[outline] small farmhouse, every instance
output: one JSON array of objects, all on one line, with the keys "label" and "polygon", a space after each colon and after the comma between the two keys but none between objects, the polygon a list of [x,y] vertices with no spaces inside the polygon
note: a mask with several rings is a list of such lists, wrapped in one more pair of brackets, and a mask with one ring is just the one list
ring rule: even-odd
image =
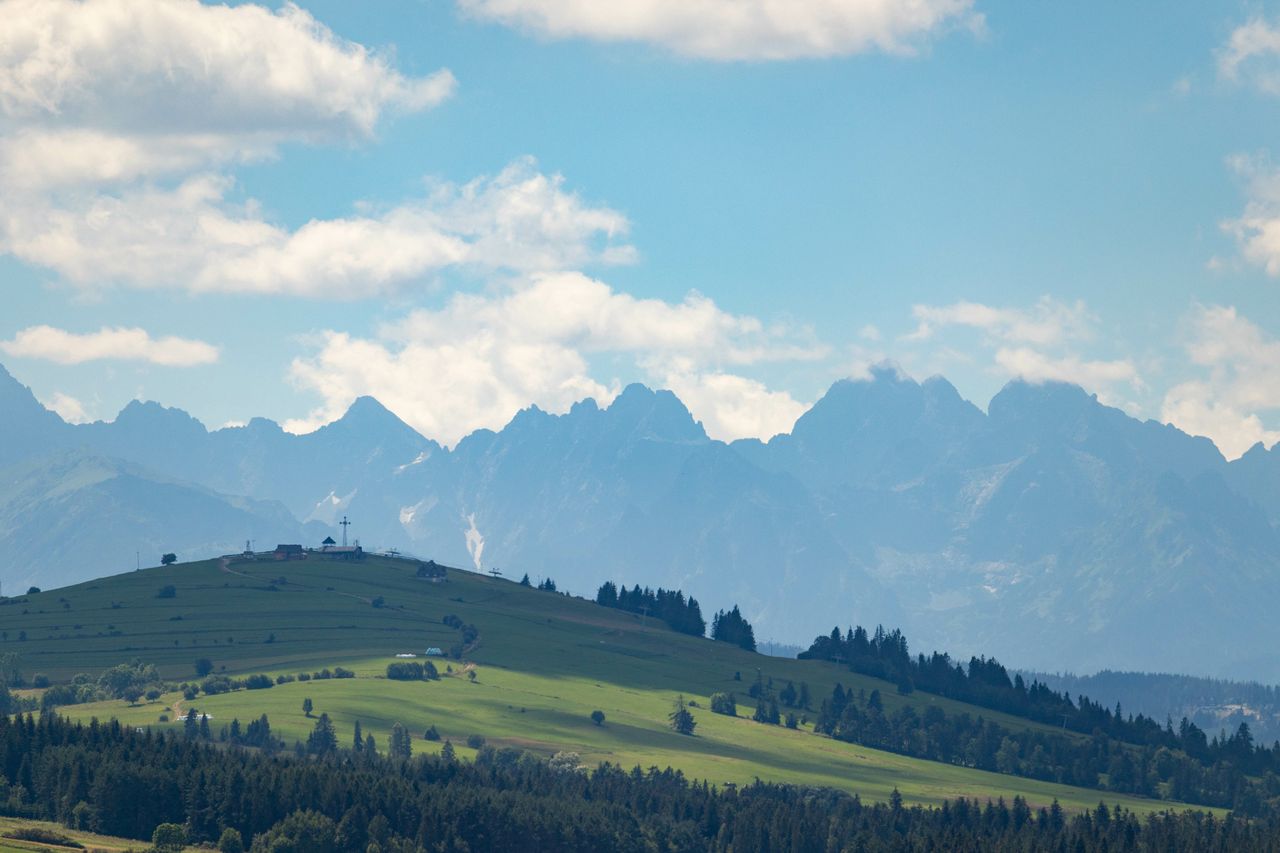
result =
[{"label": "small farmhouse", "polygon": [[306,559],[306,552],[301,544],[278,544],[273,555],[275,559],[281,561]]}]

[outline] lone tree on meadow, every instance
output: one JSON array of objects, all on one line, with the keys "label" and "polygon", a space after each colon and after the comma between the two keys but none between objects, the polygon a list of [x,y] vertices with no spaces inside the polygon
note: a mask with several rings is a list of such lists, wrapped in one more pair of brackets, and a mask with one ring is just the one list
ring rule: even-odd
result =
[{"label": "lone tree on meadow", "polygon": [[678,733],[685,735],[692,735],[696,726],[696,721],[688,710],[682,694],[674,702],[673,710],[668,716],[671,728]]},{"label": "lone tree on meadow", "polygon": [[177,557],[175,553],[164,553],[161,558],[161,564],[164,566],[168,566],[173,564],[177,561]]},{"label": "lone tree on meadow", "polygon": [[197,675],[202,678],[207,676],[214,670],[214,665],[210,659],[202,657],[196,660],[194,665]]},{"label": "lone tree on meadow", "polygon": [[606,717],[603,711],[599,710],[593,710],[590,717],[594,724],[601,727],[605,721]]},{"label": "lone tree on meadow", "polygon": [[303,699],[302,708],[305,717],[310,717],[314,708],[313,701],[309,697]]}]

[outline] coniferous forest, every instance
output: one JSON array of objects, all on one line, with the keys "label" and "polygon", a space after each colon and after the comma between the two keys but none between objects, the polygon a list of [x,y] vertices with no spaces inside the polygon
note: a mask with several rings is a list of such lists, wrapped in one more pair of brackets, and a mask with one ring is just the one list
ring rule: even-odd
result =
[{"label": "coniferous forest", "polygon": [[911,657],[905,635],[878,627],[873,635],[860,626],[841,634],[838,628],[816,640],[800,657],[845,663],[851,671],[895,682],[904,694],[917,689],[1059,727],[1061,732],[1010,729],[992,721],[964,714],[948,716],[933,706],[920,716],[909,707],[887,716],[878,695],[857,696],[838,685],[822,703],[815,730],[835,738],[919,757],[1053,781],[1235,809],[1240,814],[1256,815],[1280,809],[1280,743],[1269,746],[1255,744],[1247,724],[1242,723],[1232,735],[1212,738],[1188,720],[1160,723],[1140,714],[1125,716],[1122,708],[1108,709],[1082,696],[1074,700],[1037,682],[1027,685],[992,658],[971,658],[966,668],[941,652]]},{"label": "coniferous forest", "polygon": [[1274,851],[1277,825],[1270,820],[1219,819],[1205,813],[1161,814],[1144,817],[1100,803],[1093,811],[1067,816],[1054,804],[1034,808],[1021,799],[982,803],[959,800],[936,809],[906,808],[895,795],[888,804],[863,805],[858,798],[833,791],[764,784],[719,789],[686,780],[679,772],[601,766],[589,772],[511,750],[483,749],[474,763],[460,763],[446,756],[393,759],[350,750],[324,756],[271,755],[238,747],[221,748],[182,736],[135,732],[116,723],[81,725],[50,715],[0,718],[1,801],[9,813],[137,839],[151,839],[158,825],[181,826],[190,842],[216,842],[232,829],[259,853],[363,851],[767,851],[980,851]]}]

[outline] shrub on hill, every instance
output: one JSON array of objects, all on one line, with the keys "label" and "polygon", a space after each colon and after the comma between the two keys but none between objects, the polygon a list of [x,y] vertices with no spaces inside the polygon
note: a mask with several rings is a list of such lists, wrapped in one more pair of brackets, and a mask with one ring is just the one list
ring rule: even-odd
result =
[{"label": "shrub on hill", "polygon": [[710,698],[710,710],[714,713],[730,716],[737,716],[736,698],[733,693],[718,692],[712,694]]}]

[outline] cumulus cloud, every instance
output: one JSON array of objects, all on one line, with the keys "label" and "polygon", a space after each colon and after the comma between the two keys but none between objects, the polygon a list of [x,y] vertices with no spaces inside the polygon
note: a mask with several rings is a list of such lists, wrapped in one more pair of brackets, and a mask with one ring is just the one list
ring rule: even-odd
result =
[{"label": "cumulus cloud", "polygon": [[196,292],[268,293],[328,298],[357,298],[386,293],[450,267],[526,271],[632,260],[634,252],[628,245],[614,241],[629,228],[625,216],[606,208],[590,206],[563,188],[563,178],[540,173],[531,159],[516,161],[499,174],[462,185],[433,183],[422,198],[344,218],[312,221],[292,230],[267,221],[254,203],[234,204],[227,197],[233,182],[218,175],[195,175],[171,190],[145,185],[114,194],[91,192],[31,196],[0,211],[0,248],[27,262],[51,269],[76,286],[93,289],[109,283],[127,287],[184,289]]},{"label": "cumulus cloud", "polygon": [[951,28],[982,29],[983,16],[973,11],[973,0],[737,0],[617,0],[608,4],[585,0],[458,0],[460,8],[473,16],[524,29],[552,38],[585,38],[609,42],[645,42],[690,57],[724,61],[741,60],[779,60],[850,55],[874,51],[910,55],[931,37]]},{"label": "cumulus cloud", "polygon": [[1218,70],[1221,77],[1233,81],[1247,80],[1262,91],[1273,95],[1280,94],[1280,65],[1277,61],[1280,56],[1280,29],[1260,18],[1256,18],[1233,30],[1226,43],[1218,52]]},{"label": "cumulus cloud", "polygon": [[729,314],[696,293],[677,303],[632,297],[579,273],[540,274],[499,295],[456,294],[439,310],[418,310],[368,340],[330,331],[318,353],[294,361],[290,372],[297,386],[317,392],[324,402],[310,417],[288,425],[301,432],[339,417],[357,395],[372,394],[422,432],[450,444],[479,427],[499,428],[531,401],[551,411],[564,411],[574,402],[590,395],[603,402],[615,396],[617,381],[601,382],[592,376],[592,356],[619,357],[647,375],[650,381],[673,387],[717,438],[771,434],[790,427],[801,407],[788,396],[725,370],[757,363],[822,357],[826,351],[795,331],[768,327],[756,318]]},{"label": "cumulus cloud", "polygon": [[102,360],[139,361],[161,366],[186,367],[215,363],[219,357],[219,348],[205,342],[172,336],[154,338],[145,330],[138,328],[104,328],[97,332],[79,334],[45,325],[23,328],[12,340],[0,341],[0,350],[11,356],[38,359],[69,365]]},{"label": "cumulus cloud", "polygon": [[1082,301],[1069,303],[1044,296],[1030,308],[995,306],[965,300],[947,305],[915,305],[912,312],[917,327],[901,339],[908,344],[930,344],[933,354],[925,360],[933,367],[945,372],[943,365],[972,360],[965,348],[958,349],[943,335],[948,329],[980,333],[980,350],[991,353],[990,371],[1000,376],[1033,382],[1058,381],[1074,383],[1097,393],[1107,404],[1131,408],[1120,391],[1143,391],[1145,384],[1136,365],[1129,359],[1101,359],[1082,356],[1077,349],[1094,341],[1097,320]]},{"label": "cumulus cloud", "polygon": [[1055,358],[1027,347],[1000,347],[995,354],[995,363],[1004,373],[1034,382],[1057,381],[1076,383],[1088,388],[1104,388],[1121,382],[1137,388],[1142,387],[1142,381],[1135,365],[1129,359],[1107,360],[1084,359],[1073,354]]},{"label": "cumulus cloud", "polygon": [[1186,351],[1192,363],[1204,370],[1204,376],[1177,384],[1166,393],[1162,406],[1162,418],[1187,432],[1210,437],[1229,459],[1237,457],[1258,441],[1270,446],[1280,440],[1280,431],[1265,427],[1263,415],[1280,413],[1280,341],[1264,333],[1258,326],[1239,314],[1234,307],[1200,306],[1193,312]]},{"label": "cumulus cloud", "polygon": [[1088,337],[1093,320],[1082,301],[1069,304],[1044,296],[1032,309],[1024,309],[992,306],[965,300],[942,306],[920,304],[913,306],[912,313],[917,323],[916,329],[904,338],[908,341],[919,341],[931,338],[941,329],[956,326],[980,330],[994,339],[1005,342],[1038,345],[1055,345],[1067,340]]},{"label": "cumulus cloud", "polygon": [[1265,155],[1251,155],[1237,154],[1227,159],[1228,166],[1245,184],[1247,197],[1245,208],[1240,216],[1222,223],[1223,230],[1234,237],[1246,261],[1261,267],[1271,276],[1280,276],[1280,172],[1274,169]]},{"label": "cumulus cloud", "polygon": [[63,392],[54,392],[50,397],[41,401],[44,406],[58,415],[66,422],[78,424],[88,422],[89,418],[86,408],[80,400]]},{"label": "cumulus cloud", "polygon": [[[0,129],[26,133],[0,147],[0,171],[52,183],[117,179],[189,168],[196,163],[265,155],[278,141],[360,140],[371,136],[386,111],[415,111],[434,106],[451,95],[456,83],[447,69],[416,79],[397,72],[386,57],[338,37],[295,4],[273,11],[256,5],[214,6],[191,0],[0,0],[0,19],[5,21],[4,39],[0,39]],[[93,144],[103,151],[100,157],[89,156]]]}]

